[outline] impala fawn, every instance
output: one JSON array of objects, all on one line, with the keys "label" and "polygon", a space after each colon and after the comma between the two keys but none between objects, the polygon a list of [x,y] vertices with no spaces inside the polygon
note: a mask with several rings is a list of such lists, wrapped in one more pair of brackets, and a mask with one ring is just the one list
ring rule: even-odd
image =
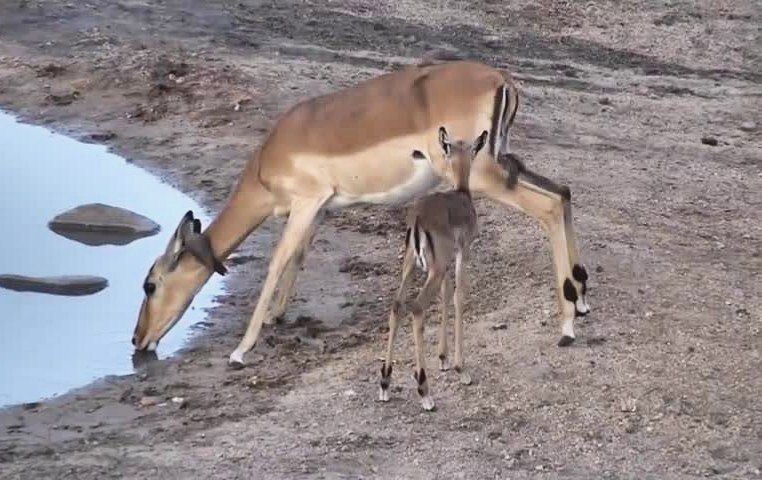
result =
[{"label": "impala fawn", "polygon": [[[462,324],[463,304],[467,290],[466,265],[471,244],[477,233],[477,218],[469,188],[469,176],[472,162],[487,140],[488,132],[484,131],[474,142],[457,141],[450,143],[445,127],[439,127],[439,142],[450,168],[455,190],[431,194],[417,200],[409,210],[407,218],[406,248],[404,257],[400,284],[389,317],[389,334],[386,355],[381,371],[379,400],[388,401],[392,367],[392,352],[400,315],[405,310],[403,304],[411,278],[411,273],[416,265],[427,273],[427,278],[417,297],[409,305],[412,314],[416,365],[414,373],[423,409],[429,411],[436,407],[430,395],[425,367],[424,346],[424,312],[438,291],[441,295],[441,320],[438,351],[441,370],[449,370],[447,335],[447,305],[451,294],[455,308],[455,339],[454,370],[459,373],[461,384],[471,384],[471,377],[463,368],[463,337]],[[449,270],[453,262],[455,274],[454,296]],[[417,151],[413,155],[414,161],[426,161],[424,155]]]}]

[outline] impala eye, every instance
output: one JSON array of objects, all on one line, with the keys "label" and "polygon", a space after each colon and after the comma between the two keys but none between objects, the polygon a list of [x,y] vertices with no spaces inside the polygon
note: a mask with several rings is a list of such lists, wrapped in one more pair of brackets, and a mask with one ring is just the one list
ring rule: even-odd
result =
[{"label": "impala eye", "polygon": [[150,296],[155,292],[156,288],[156,283],[146,281],[143,285],[143,289],[146,295],[146,296]]}]

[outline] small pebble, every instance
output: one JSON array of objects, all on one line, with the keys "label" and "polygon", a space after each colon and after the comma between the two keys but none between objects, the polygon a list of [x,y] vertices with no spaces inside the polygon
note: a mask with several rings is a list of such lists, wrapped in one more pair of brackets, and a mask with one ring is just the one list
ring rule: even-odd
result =
[{"label": "small pebble", "polygon": [[712,146],[716,146],[718,145],[718,141],[717,139],[713,137],[706,136],[701,138],[701,143],[707,145]]},{"label": "small pebble", "polygon": [[139,404],[142,407],[147,407],[154,406],[159,404],[161,400],[159,397],[153,396],[145,396],[140,399]]}]

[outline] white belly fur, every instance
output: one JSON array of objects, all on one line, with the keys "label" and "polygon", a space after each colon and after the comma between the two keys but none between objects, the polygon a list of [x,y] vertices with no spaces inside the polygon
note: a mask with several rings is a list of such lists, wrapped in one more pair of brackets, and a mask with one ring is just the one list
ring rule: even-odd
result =
[{"label": "white belly fur", "polygon": [[397,204],[406,202],[416,197],[426,193],[439,185],[441,181],[440,177],[436,174],[428,160],[423,159],[417,160],[410,159],[413,163],[414,169],[413,174],[408,178],[406,182],[386,191],[357,195],[350,195],[340,192],[331,199],[327,205],[328,208],[336,208],[365,203],[376,204]]}]

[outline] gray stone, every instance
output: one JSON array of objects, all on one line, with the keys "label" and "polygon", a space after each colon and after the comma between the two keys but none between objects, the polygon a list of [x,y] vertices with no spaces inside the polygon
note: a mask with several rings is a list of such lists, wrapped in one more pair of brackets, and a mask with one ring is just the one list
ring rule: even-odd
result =
[{"label": "gray stone", "polygon": [[146,217],[125,209],[98,203],[79,206],[58,215],[50,221],[48,225],[51,230],[67,238],[89,245],[102,245],[106,244],[119,245],[125,245],[139,238],[153,235],[160,231],[160,227],[157,223]]},{"label": "gray stone", "polygon": [[10,274],[0,275],[0,288],[3,288],[16,291],[44,293],[48,294],[72,296],[78,296],[87,295],[99,292],[108,286],[108,282],[105,278],[94,276],[75,275],[42,277],[34,277]]},{"label": "gray stone", "polygon": [[742,131],[751,132],[756,130],[757,126],[757,124],[753,121],[746,121],[741,124],[740,128]]}]

